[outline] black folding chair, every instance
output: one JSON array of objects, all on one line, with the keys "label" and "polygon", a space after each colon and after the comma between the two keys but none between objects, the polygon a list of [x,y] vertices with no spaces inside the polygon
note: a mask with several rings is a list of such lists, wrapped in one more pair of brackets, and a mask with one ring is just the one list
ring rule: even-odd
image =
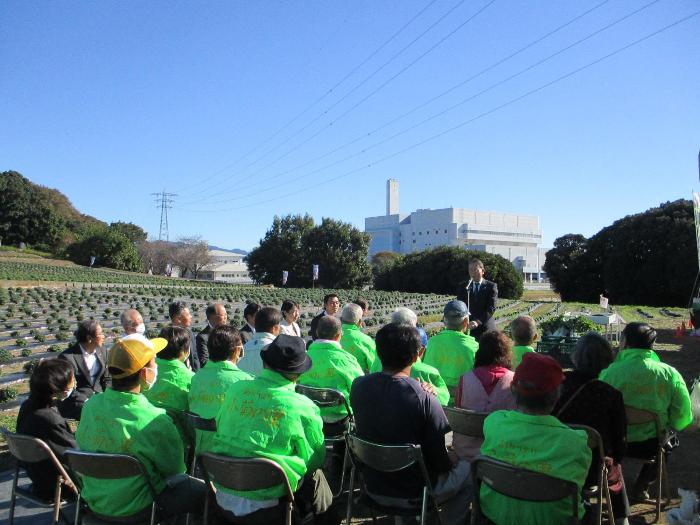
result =
[{"label": "black folding chair", "polygon": [[478,456],[471,463],[472,478],[474,489],[474,496],[472,506],[471,525],[479,525],[483,523],[491,523],[481,510],[480,499],[480,488],[483,483],[502,495],[518,500],[541,502],[556,501],[570,497],[572,514],[570,524],[579,524],[578,512],[579,500],[578,488],[575,483],[556,478],[540,473],[520,468],[486,456]]},{"label": "black folding chair", "polygon": [[[146,470],[140,460],[130,455],[88,452],[72,449],[65,452],[66,461],[71,469],[80,476],[85,476],[103,480],[131,478],[137,476],[144,479],[153,500],[150,511],[150,525],[155,525],[159,509],[156,502],[157,495]],[[140,523],[144,521],[144,517],[148,518],[148,513],[140,512],[131,517],[121,517],[117,520],[122,523]],[[91,510],[86,503],[86,517],[93,517],[106,522],[115,521],[114,517],[101,515]],[[81,499],[79,496],[75,517],[75,525],[80,524]]]},{"label": "black folding chair", "polygon": [[[335,389],[314,387],[296,384],[296,392],[309,398],[320,408],[330,408],[339,406],[343,406],[346,411],[346,425],[342,432],[338,433],[333,426],[324,424],[324,438],[326,445],[331,445],[345,441],[345,433],[353,428],[354,421],[350,407],[347,401],[341,392]],[[345,477],[345,473],[349,460],[347,450],[344,453],[340,485],[338,492],[334,494],[334,498],[339,496],[343,490]]]},{"label": "black folding chair", "polygon": [[[27,500],[41,508],[53,508],[52,523],[58,523],[60,518],[67,523],[71,523],[60,510],[69,503],[62,499],[62,490],[64,485],[71,490],[78,496],[79,491],[61,463],[48,445],[40,439],[26,435],[12,433],[3,427],[1,431],[7,443],[11,454],[17,461],[13,478],[11,493],[9,513],[9,525],[13,525],[16,502],[17,497]],[[23,464],[35,463],[49,460],[58,471],[53,499],[48,501],[38,498],[31,489],[18,486],[18,481]]]},{"label": "black folding chair", "polygon": [[449,407],[443,407],[444,412],[453,431],[454,432],[471,437],[484,439],[483,426],[485,419],[490,413],[478,412],[461,408]]},{"label": "black folding chair", "polygon": [[375,501],[367,491],[363,479],[360,488],[363,501],[373,511],[373,519],[376,524],[376,510],[391,516],[420,516],[421,525],[426,522],[429,506],[433,507],[440,523],[442,523],[428,472],[425,465],[420,445],[383,445],[366,441],[348,433],[346,437],[347,448],[352,465],[349,488],[346,518],[346,525],[350,525],[352,514],[353,496],[357,472],[367,468],[384,473],[394,473],[406,470],[417,465],[423,477],[424,483],[420,505],[413,508],[386,506]]},{"label": "black folding chair", "polygon": [[191,453],[189,459],[189,471],[190,475],[194,476],[197,462],[196,449],[196,432],[197,430],[205,432],[216,432],[216,420],[213,418],[210,419],[204,418],[192,412],[186,411],[185,410],[184,415],[187,419],[190,427],[194,430],[194,442],[190,444]]},{"label": "black folding chair", "polygon": [[294,508],[294,495],[285,472],[278,464],[271,460],[263,458],[236,458],[204,452],[200,457],[202,468],[208,488],[206,493],[204,513],[204,525],[208,525],[209,513],[209,503],[210,495],[216,493],[215,484],[230,490],[241,491],[252,491],[266,489],[280,485],[284,486],[286,501],[284,519],[285,525],[291,525]]}]

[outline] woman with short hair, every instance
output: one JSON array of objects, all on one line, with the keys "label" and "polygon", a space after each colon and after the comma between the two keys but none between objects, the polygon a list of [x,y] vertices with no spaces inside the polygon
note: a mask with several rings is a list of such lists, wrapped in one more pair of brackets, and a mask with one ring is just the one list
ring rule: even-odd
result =
[{"label": "woman with short hair", "polygon": [[280,334],[284,334],[292,336],[301,337],[301,333],[300,328],[297,322],[300,316],[299,304],[287,298],[282,304],[281,309],[282,316],[283,318],[280,324]]}]

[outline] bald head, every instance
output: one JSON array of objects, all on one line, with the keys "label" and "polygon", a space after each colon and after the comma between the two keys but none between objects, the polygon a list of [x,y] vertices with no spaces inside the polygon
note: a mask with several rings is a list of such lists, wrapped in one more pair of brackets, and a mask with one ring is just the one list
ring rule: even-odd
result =
[{"label": "bald head", "polygon": [[126,334],[128,335],[139,332],[138,327],[143,324],[143,319],[141,314],[135,309],[130,309],[123,311],[120,318],[121,324]]}]

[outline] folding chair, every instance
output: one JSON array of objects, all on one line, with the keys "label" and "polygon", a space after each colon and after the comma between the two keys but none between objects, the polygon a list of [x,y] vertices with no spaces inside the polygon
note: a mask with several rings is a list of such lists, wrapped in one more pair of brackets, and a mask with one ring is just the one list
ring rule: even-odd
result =
[{"label": "folding chair", "polygon": [[365,504],[373,511],[373,519],[376,524],[375,509],[392,516],[420,516],[421,525],[426,523],[429,504],[433,507],[438,518],[438,522],[442,523],[428,472],[425,465],[420,445],[411,444],[407,445],[382,445],[363,440],[348,432],[346,436],[347,449],[352,463],[350,479],[346,519],[346,525],[350,525],[356,476],[358,469],[367,468],[384,473],[394,473],[406,470],[415,465],[420,469],[424,482],[420,506],[413,508],[394,507],[383,505],[373,500],[367,491],[363,480],[360,488]]},{"label": "folding chair", "polygon": [[285,489],[286,504],[284,515],[284,521],[286,525],[291,525],[294,506],[294,495],[285,472],[278,464],[271,460],[263,458],[236,458],[204,452],[200,457],[205,480],[208,486],[206,494],[203,524],[208,525],[210,494],[216,494],[214,483],[231,490],[240,491],[252,491],[270,488],[282,484]]},{"label": "folding chair", "polygon": [[[2,427],[1,431],[7,443],[11,454],[17,461],[13,478],[11,493],[9,513],[9,525],[13,525],[16,500],[18,496],[29,501],[38,506],[45,508],[53,508],[52,523],[58,523],[62,518],[66,523],[70,523],[60,510],[69,503],[61,499],[63,484],[79,496],[79,491],[59,460],[47,444],[40,439],[26,435],[12,433]],[[49,459],[58,472],[53,500],[47,501],[39,498],[29,489],[18,486],[19,475],[22,468],[21,463],[35,463]]]},{"label": "folding chair", "polygon": [[607,519],[610,524],[614,524],[614,517],[608,481],[608,471],[605,459],[605,453],[602,438],[596,430],[588,426],[584,425],[570,424],[570,428],[586,431],[588,438],[588,445],[591,450],[593,461],[596,466],[597,484],[593,487],[586,487],[585,491],[586,497],[594,496],[597,498],[595,523],[602,525],[603,503],[603,497],[606,501],[607,513]]},{"label": "folding chair", "polygon": [[571,497],[571,524],[579,524],[578,512],[579,498],[577,484],[517,467],[486,456],[478,456],[471,463],[472,480],[474,485],[474,497],[472,505],[472,512],[471,525],[477,525],[490,522],[487,517],[482,513],[479,499],[481,484],[484,483],[495,491],[508,497],[520,500],[542,502],[555,501]]},{"label": "folding chair", "polygon": [[[80,476],[85,476],[103,480],[128,478],[138,476],[143,478],[147,485],[153,501],[150,512],[150,525],[155,525],[158,509],[156,499],[157,495],[148,474],[140,460],[130,455],[88,452],[72,449],[65,452],[66,461],[71,469]],[[115,521],[114,517],[103,516],[93,511],[86,505],[88,512],[86,516],[94,517],[101,521]],[[146,512],[131,517],[119,518],[118,521],[122,523],[133,522],[142,522]],[[80,524],[81,499],[79,494],[75,517],[75,525]]]},{"label": "folding chair", "polygon": [[191,450],[189,461],[189,471],[190,475],[194,476],[197,462],[196,451],[196,432],[197,430],[205,432],[216,432],[216,421],[214,418],[208,419],[202,417],[192,412],[185,411],[184,414],[188,421],[190,426],[194,431],[194,442],[190,444]]},{"label": "folding chair", "polygon": [[483,426],[485,418],[490,414],[481,412],[452,407],[443,407],[446,416],[451,427],[454,432],[471,437],[484,439]]},{"label": "folding chair", "polygon": [[[329,433],[328,428],[324,423],[324,438],[326,445],[344,442],[346,432],[351,430],[354,422],[351,410],[347,401],[341,392],[335,389],[314,387],[296,384],[296,392],[309,398],[320,408],[327,408],[339,406],[344,406],[346,411],[347,422],[345,430],[341,433]],[[346,449],[343,460],[340,484],[337,494],[333,494],[334,498],[340,496],[343,490],[345,477],[345,473],[349,459],[348,454]]]},{"label": "folding chair", "polygon": [[655,505],[655,523],[660,519],[663,498],[663,507],[666,507],[668,503],[668,498],[664,497],[663,492],[664,488],[668,486],[666,464],[663,450],[667,440],[666,430],[661,427],[659,418],[657,414],[653,412],[625,405],[626,416],[628,425],[637,425],[641,424],[654,423],[657,435],[658,444],[655,457],[649,459],[645,458],[633,458],[649,464],[655,464],[657,468],[656,493],[656,499],[644,500],[644,503]]}]

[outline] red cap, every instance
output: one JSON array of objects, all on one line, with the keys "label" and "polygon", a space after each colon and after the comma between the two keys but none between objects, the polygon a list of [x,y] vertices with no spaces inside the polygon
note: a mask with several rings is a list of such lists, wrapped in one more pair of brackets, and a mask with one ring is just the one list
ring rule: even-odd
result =
[{"label": "red cap", "polygon": [[[518,393],[524,396],[534,396],[543,395],[553,391],[563,382],[565,377],[559,363],[553,358],[549,356],[532,352],[527,352],[523,357],[522,361],[515,371],[512,383]],[[524,386],[522,382],[528,383]]]}]

